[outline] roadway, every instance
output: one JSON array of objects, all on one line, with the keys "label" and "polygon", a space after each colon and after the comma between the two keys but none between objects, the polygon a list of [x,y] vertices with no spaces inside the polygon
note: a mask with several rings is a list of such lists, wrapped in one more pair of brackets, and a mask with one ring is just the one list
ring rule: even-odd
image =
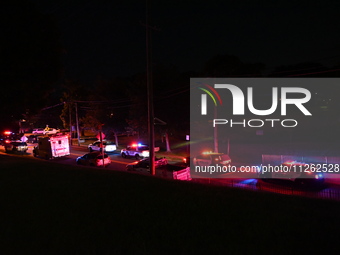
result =
[{"label": "roadway", "polygon": [[[76,164],[76,158],[85,154],[89,152],[86,146],[79,146],[71,145],[70,148],[70,155],[64,157],[51,159],[49,162],[52,162],[77,166],[78,167],[88,167],[90,166],[84,166]],[[137,160],[133,158],[122,158],[118,151],[114,153],[107,153],[111,159],[111,164],[105,167],[101,166],[96,167],[96,166],[90,167],[92,168],[104,169],[108,170],[121,171],[126,171],[126,165],[132,163]],[[28,143],[28,151],[23,155],[26,157],[30,157],[36,160],[46,161],[47,160],[37,157],[37,158],[33,156],[33,149],[36,144]],[[169,178],[173,178],[170,172],[165,172],[164,170],[158,171],[156,168],[156,176]],[[6,155],[17,156],[22,156],[22,154],[16,153],[6,153],[3,146],[0,146],[0,154]],[[150,172],[146,169],[144,170],[139,170],[138,173],[141,174],[150,175]],[[136,172],[135,170],[131,173]]]},{"label": "roadway", "polygon": [[[297,189],[295,186],[287,181],[277,182],[266,182],[253,178],[240,178],[231,174],[225,174],[224,178],[212,178],[198,179],[194,178],[193,181],[200,183],[223,186],[226,186],[254,190],[260,190],[264,191],[284,194],[310,196],[322,198],[330,198],[330,196],[337,197],[336,200],[340,200],[340,184],[339,186],[340,179],[326,179],[326,184],[323,189],[315,191],[312,193],[306,193],[305,191]],[[71,154],[65,157],[48,160],[51,162],[73,165],[79,167],[88,167],[86,166],[80,166],[76,164],[76,158],[85,154],[88,153],[87,147],[81,146],[71,146]],[[119,152],[109,154],[112,163],[104,168],[107,170],[122,171],[126,171],[126,165],[136,161],[134,158],[122,158]],[[34,144],[28,144],[29,148],[25,156],[44,161],[46,159],[36,158],[34,157],[32,151],[34,147]],[[156,171],[156,176],[166,178],[171,178],[173,177],[163,171]],[[5,153],[3,146],[0,146],[0,154],[16,156],[16,154],[11,154]],[[150,173],[146,170],[137,172],[140,174],[150,175]],[[103,169],[103,167],[91,167],[94,168]]]}]

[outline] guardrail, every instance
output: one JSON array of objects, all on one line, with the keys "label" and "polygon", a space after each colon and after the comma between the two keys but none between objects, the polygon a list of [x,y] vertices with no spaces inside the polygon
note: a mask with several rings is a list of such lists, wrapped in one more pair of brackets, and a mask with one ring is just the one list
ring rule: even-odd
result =
[{"label": "guardrail", "polygon": [[295,161],[307,163],[322,164],[340,164],[340,157],[322,156],[305,156],[285,155],[264,155],[266,154],[262,155],[262,163],[265,164],[281,164],[287,161]]},{"label": "guardrail", "polygon": [[[286,180],[278,183],[265,182],[258,179],[254,179],[242,181],[238,180],[230,179],[225,179],[209,178],[205,179],[199,178],[194,178],[193,181],[198,183],[202,183],[221,186],[225,186],[235,188],[250,190],[256,192],[268,192],[294,196],[300,196],[317,199],[325,199],[329,200],[340,201],[340,188],[335,188],[331,186],[327,187],[318,187],[308,186],[310,187],[303,186],[299,186],[294,183],[290,183]],[[285,181],[285,185],[281,183]]]}]

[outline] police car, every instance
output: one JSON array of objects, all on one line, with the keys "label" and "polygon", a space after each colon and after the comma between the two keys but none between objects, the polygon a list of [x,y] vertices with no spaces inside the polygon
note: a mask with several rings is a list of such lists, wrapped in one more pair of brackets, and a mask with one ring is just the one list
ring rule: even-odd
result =
[{"label": "police car", "polygon": [[6,153],[13,152],[26,153],[28,149],[28,146],[26,142],[22,142],[21,140],[17,140],[15,141],[6,141],[4,144],[5,151],[8,152]]},{"label": "police car", "polygon": [[196,166],[202,166],[221,165],[225,165],[227,166],[231,164],[231,159],[229,156],[229,155],[223,153],[219,153],[208,151],[210,152],[204,152],[194,158],[193,159],[193,165]]},{"label": "police car", "polygon": [[259,178],[264,180],[271,179],[282,179],[292,181],[302,185],[307,184],[320,184],[324,183],[324,175],[322,172],[318,172],[316,168],[312,167],[312,164],[303,163],[303,162],[292,161],[288,161],[278,165],[266,166],[262,166],[259,170]]},{"label": "police car", "polygon": [[[132,157],[136,158],[137,159],[149,157],[149,146],[144,144],[138,143],[140,144],[133,144],[129,145],[125,148],[121,150],[121,155],[123,158]],[[159,151],[159,147],[155,147],[155,152]]]}]

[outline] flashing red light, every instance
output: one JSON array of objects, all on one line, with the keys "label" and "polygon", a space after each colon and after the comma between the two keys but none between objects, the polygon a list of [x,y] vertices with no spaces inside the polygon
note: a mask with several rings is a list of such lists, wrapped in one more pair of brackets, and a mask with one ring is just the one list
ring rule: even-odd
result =
[{"label": "flashing red light", "polygon": [[10,140],[5,140],[5,143],[10,143]]},{"label": "flashing red light", "polygon": [[9,135],[13,132],[9,131],[4,131],[4,132],[5,135]]},{"label": "flashing red light", "polygon": [[137,144],[132,144],[132,147],[137,147]]}]

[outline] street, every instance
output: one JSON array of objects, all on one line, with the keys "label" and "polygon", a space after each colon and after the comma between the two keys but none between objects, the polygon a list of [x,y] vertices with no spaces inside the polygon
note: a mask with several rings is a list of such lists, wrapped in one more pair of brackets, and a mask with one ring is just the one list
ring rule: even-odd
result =
[{"label": "street", "polygon": [[[340,200],[340,191],[339,178],[326,178],[326,184],[320,189],[311,191],[307,191],[299,188],[292,182],[285,180],[272,180],[267,182],[257,179],[256,178],[256,174],[254,174],[248,178],[241,178],[239,174],[235,173],[230,173],[222,175],[225,178],[196,178],[192,176],[194,182],[207,184],[211,185],[226,186],[235,188],[239,188],[251,190],[258,190],[283,194],[290,195],[296,195],[323,198],[330,198]],[[76,158],[85,154],[88,153],[87,147],[81,146],[70,146],[71,155],[65,157],[52,159],[48,161],[52,163],[73,165],[79,167],[79,168],[88,166],[81,166],[76,164]],[[136,161],[134,158],[122,158],[119,152],[117,151],[114,153],[107,154],[111,157],[111,164],[104,169],[108,170],[121,171],[126,171],[126,165]],[[44,159],[34,157],[32,151],[34,147],[34,144],[28,144],[29,148],[26,154],[5,153],[3,146],[0,147],[0,154],[11,156],[30,157],[36,160],[47,161]],[[163,170],[156,170],[156,176],[164,178],[172,178],[172,175]],[[150,175],[149,171],[146,168],[145,171],[138,171],[138,174]],[[102,169],[104,168],[99,166],[94,168]],[[129,173],[136,173],[135,170]]]}]

